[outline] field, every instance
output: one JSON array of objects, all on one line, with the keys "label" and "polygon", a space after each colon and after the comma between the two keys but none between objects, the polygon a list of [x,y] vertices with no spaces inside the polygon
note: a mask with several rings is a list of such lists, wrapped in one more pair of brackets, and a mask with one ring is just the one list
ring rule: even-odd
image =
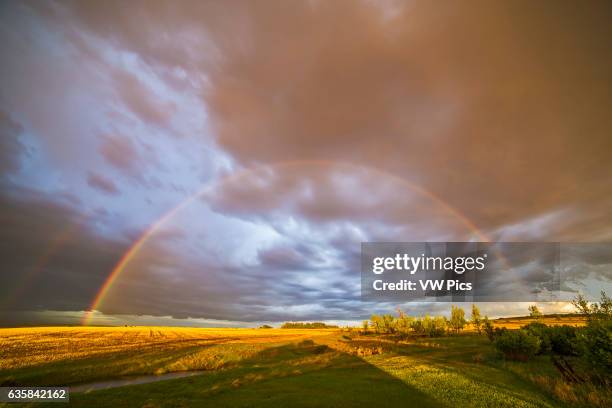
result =
[{"label": "field", "polygon": [[[550,326],[562,325],[583,326],[586,324],[586,317],[579,315],[546,315],[537,320],[537,321]],[[495,327],[504,327],[510,329],[517,329],[529,323],[536,321],[536,319],[526,316],[524,317],[515,317],[501,318],[494,320]]]},{"label": "field", "polygon": [[[71,405],[86,407],[106,406],[123,407],[252,406],[296,407],[325,406],[408,406],[545,407],[572,406],[581,401],[604,406],[600,396],[593,391],[572,387],[564,383],[547,357],[541,356],[527,363],[506,362],[497,355],[486,337],[469,334],[450,337],[401,339],[384,336],[362,336],[357,331],[292,329],[213,329],[142,327],[111,328],[93,327],[52,327],[38,328],[0,329],[0,382],[4,385],[71,385],[81,392],[90,388],[94,391],[70,393]],[[96,390],[107,381],[122,378],[135,378],[148,383]],[[197,371],[197,375],[155,382],[168,373]]]}]

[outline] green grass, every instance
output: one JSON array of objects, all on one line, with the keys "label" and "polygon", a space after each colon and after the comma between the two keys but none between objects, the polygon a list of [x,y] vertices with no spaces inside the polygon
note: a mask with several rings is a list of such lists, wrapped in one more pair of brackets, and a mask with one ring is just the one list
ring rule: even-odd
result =
[{"label": "green grass", "polygon": [[197,370],[213,370],[232,365],[259,352],[270,346],[270,344],[226,344],[214,345],[190,346],[172,350],[148,350],[119,352],[107,355],[61,361],[9,370],[0,370],[0,383],[34,386],[72,385],[122,377],[161,374],[169,372]]},{"label": "green grass", "polygon": [[[46,379],[47,383],[63,384],[117,378],[124,374],[161,372],[201,368],[209,370],[204,374],[192,377],[70,395],[72,407],[179,407],[202,406],[227,407],[351,407],[355,406],[422,407],[564,407],[568,402],[551,391],[560,379],[555,369],[545,356],[526,363],[506,362],[497,355],[486,338],[472,335],[431,339],[411,339],[400,341],[387,337],[347,335],[337,332],[304,341],[221,344],[145,352],[139,356],[135,352],[34,365],[10,371],[20,384],[34,384]],[[544,382],[553,384],[553,388],[542,386]],[[44,404],[29,404],[38,407]]]},{"label": "green grass", "polygon": [[393,356],[383,354],[367,358],[371,364],[416,388],[441,404],[452,402],[452,405],[486,407],[490,406],[501,407],[510,407],[559,406],[547,396],[540,393],[537,387],[526,378],[520,376],[505,367],[505,363],[497,359],[486,340],[476,337],[458,337],[454,338],[442,338],[435,341],[436,346],[429,348],[416,347],[416,351],[401,347],[398,354]]}]

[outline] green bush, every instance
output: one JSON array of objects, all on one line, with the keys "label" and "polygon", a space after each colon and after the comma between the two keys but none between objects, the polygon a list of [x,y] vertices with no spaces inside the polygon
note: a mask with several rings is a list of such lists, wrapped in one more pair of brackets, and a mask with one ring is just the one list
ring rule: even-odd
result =
[{"label": "green bush", "polygon": [[483,321],[483,328],[487,337],[491,342],[494,341],[495,337],[495,333],[493,325],[486,315]]},{"label": "green bush", "polygon": [[539,338],[541,342],[540,347],[539,354],[575,355],[579,354],[580,345],[577,336],[577,328],[565,325],[561,326],[548,326],[542,323],[537,322],[533,322],[521,328],[525,330],[530,334]]},{"label": "green bush", "polygon": [[429,320],[425,326],[426,332],[429,337],[436,337],[443,336],[446,331],[447,321],[445,317],[441,316],[437,316]]},{"label": "green bush", "polygon": [[526,331],[533,336],[537,337],[540,341],[540,345],[539,350],[537,354],[547,354],[551,353],[552,349],[549,328],[546,324],[538,322],[532,322],[522,327],[522,329]]},{"label": "green bush", "polygon": [[443,336],[446,332],[447,320],[445,317],[441,316],[432,317],[428,316],[423,317],[414,319],[410,324],[411,329],[417,334],[424,335],[431,337],[436,337]]},{"label": "green bush", "polygon": [[577,331],[576,327],[565,325],[561,326],[553,326],[548,328],[548,333],[550,341],[550,345],[552,353],[562,355],[578,355],[580,350],[579,341],[577,335]]},{"label": "green bush", "polygon": [[486,316],[483,322],[483,327],[486,335],[489,340],[489,341],[493,342],[497,339],[496,338],[505,333],[508,330],[505,328],[495,328],[491,322]]},{"label": "green bush", "polygon": [[531,334],[527,331],[522,329],[513,331],[508,330],[502,331],[497,335],[495,337],[495,342],[494,342],[496,349],[502,353],[505,358],[513,360],[526,361],[539,352],[541,342],[539,338]]},{"label": "green bush", "polygon": [[578,312],[587,317],[587,326],[579,331],[577,335],[582,359],[592,368],[591,377],[604,383],[610,385],[612,376],[612,298],[608,297],[606,293],[602,290],[600,302],[588,302],[584,296],[580,295],[571,303],[577,308]]},{"label": "green bush", "polygon": [[593,374],[597,377],[605,379],[612,378],[612,320],[606,319],[594,319],[589,321],[586,327],[580,332],[578,337],[580,341],[581,349],[583,358],[594,370]]}]

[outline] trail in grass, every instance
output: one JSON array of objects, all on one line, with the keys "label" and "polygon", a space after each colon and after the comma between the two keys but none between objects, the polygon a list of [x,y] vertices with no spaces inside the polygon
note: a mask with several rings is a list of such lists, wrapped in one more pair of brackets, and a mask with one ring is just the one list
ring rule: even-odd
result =
[{"label": "trail in grass", "polygon": [[157,375],[148,375],[112,380],[94,382],[70,387],[70,393],[85,393],[93,391],[127,386],[150,383],[180,378],[190,377],[203,374],[207,371],[201,370],[197,371],[175,372]]}]

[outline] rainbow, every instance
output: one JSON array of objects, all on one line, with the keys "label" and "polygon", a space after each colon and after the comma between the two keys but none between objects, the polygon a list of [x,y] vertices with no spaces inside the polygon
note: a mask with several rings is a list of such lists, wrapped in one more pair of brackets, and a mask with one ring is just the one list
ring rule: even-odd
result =
[{"label": "rainbow", "polygon": [[[226,177],[222,182],[232,181],[254,173],[260,170],[273,168],[278,169],[285,169],[296,166],[318,166],[364,170],[393,180],[431,200],[442,208],[468,228],[470,232],[474,233],[478,239],[484,242],[490,242],[489,238],[467,217],[438,196],[420,186],[388,172],[367,166],[354,164],[346,162],[336,162],[320,160],[297,160],[293,161],[283,162],[252,168],[248,168]],[[83,317],[81,323],[85,325],[90,325],[95,311],[99,309],[109,291],[130,262],[139,252],[154,234],[177,214],[208,191],[211,186],[207,186],[183,200],[164,214],[144,231],[119,260],[97,293]]]},{"label": "rainbow", "polygon": [[163,215],[146,229],[124,254],[117,263],[103,284],[98,291],[91,304],[82,319],[82,324],[87,325],[91,322],[94,312],[102,303],[106,295],[125,267],[137,254],[149,238],[155,234],[163,225],[202,194],[202,192],[198,192],[183,201]]}]

